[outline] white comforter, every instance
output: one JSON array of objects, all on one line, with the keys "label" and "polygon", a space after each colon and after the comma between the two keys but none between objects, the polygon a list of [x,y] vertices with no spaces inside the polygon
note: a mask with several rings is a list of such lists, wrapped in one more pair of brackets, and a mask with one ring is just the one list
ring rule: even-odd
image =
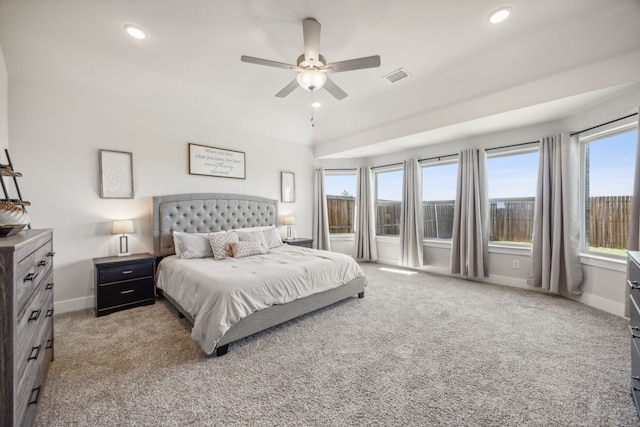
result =
[{"label": "white comforter", "polygon": [[194,319],[192,336],[207,354],[211,354],[226,331],[248,315],[276,304],[282,304],[342,285],[364,275],[358,264],[348,255],[287,245],[269,250],[269,254],[238,258],[229,258],[225,260],[216,260],[212,258],[194,259],[180,259],[175,256],[166,257],[159,263],[156,285],[178,302]]}]

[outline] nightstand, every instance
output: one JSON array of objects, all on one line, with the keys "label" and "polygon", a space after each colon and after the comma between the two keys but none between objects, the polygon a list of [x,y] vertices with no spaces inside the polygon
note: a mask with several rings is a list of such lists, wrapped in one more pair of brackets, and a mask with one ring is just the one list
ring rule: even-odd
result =
[{"label": "nightstand", "polygon": [[94,258],[95,274],[95,316],[100,316],[126,309],[144,305],[155,304],[155,267],[156,257],[148,253],[143,253],[122,257],[115,256],[111,257]]},{"label": "nightstand", "polygon": [[313,243],[313,239],[309,238],[291,238],[289,239],[283,239],[283,243],[298,246],[310,248],[312,248]]}]

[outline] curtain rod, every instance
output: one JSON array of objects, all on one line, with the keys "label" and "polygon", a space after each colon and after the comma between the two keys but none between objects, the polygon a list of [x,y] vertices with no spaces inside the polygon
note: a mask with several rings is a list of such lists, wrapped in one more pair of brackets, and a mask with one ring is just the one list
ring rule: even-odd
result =
[{"label": "curtain rod", "polygon": [[529,141],[531,142],[527,142],[509,145],[504,146],[496,147],[485,149],[485,151],[489,151],[507,148],[509,148],[527,145],[539,143],[539,141]]},{"label": "curtain rod", "polygon": [[372,170],[377,169],[389,167],[396,166],[402,166],[403,164],[401,161],[400,163],[396,163],[384,165],[377,166],[371,167]]},{"label": "curtain rod", "polygon": [[359,169],[357,168],[333,168],[329,169],[323,169],[326,171],[356,171]]},{"label": "curtain rod", "polygon": [[452,154],[448,155],[436,156],[428,158],[418,159],[418,162],[428,161],[437,159],[438,161],[444,158],[452,157],[456,157],[459,155],[457,154]]},{"label": "curtain rod", "polygon": [[638,113],[633,113],[626,116],[616,119],[609,121],[605,123],[590,127],[591,128],[584,129],[570,134],[570,136],[578,135],[578,134],[598,128],[610,124],[638,115]]}]

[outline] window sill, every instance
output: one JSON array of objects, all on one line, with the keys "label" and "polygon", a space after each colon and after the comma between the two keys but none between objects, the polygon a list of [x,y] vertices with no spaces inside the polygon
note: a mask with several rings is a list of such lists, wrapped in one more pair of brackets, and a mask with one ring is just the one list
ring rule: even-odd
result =
[{"label": "window sill", "polygon": [[489,244],[489,250],[488,248],[489,253],[493,253],[513,255],[531,256],[531,246],[529,245],[526,246],[522,245],[509,245],[501,244],[503,245],[495,244],[496,245]]},{"label": "window sill", "polygon": [[627,267],[627,260],[620,258],[615,258],[602,256],[586,253],[581,253],[580,256],[581,264],[626,273]]},{"label": "window sill", "polygon": [[329,240],[340,241],[351,241],[355,240],[355,234],[353,233],[337,233],[333,234],[330,234],[329,238],[331,239]]}]

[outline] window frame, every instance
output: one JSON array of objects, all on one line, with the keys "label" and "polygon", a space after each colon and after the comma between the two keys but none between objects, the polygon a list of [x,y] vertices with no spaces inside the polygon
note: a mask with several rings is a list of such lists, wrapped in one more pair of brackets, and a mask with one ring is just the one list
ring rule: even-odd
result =
[{"label": "window frame", "polygon": [[[457,164],[456,175],[456,180],[455,184],[457,188],[457,174],[459,170],[459,155],[457,154],[427,159],[419,161],[421,184],[421,188],[424,189],[423,172],[424,168],[441,166],[445,166],[453,164]],[[434,242],[452,243],[452,237],[448,238],[429,237],[425,237],[423,232],[423,242]],[[425,202],[420,195],[420,205]],[[454,193],[454,207],[456,201],[455,199],[456,195]],[[446,157],[446,159],[442,158]]]},{"label": "window frame", "polygon": [[623,133],[635,131],[640,133],[637,116],[633,116],[595,127],[592,129],[576,134],[578,140],[580,156],[579,188],[580,242],[580,255],[590,257],[600,257],[614,261],[621,261],[626,259],[626,254],[622,255],[607,253],[603,251],[595,251],[589,250],[589,243],[590,237],[586,203],[587,199],[586,187],[587,185],[587,145],[593,142],[618,135]]},{"label": "window frame", "polygon": [[[378,176],[380,173],[395,172],[399,171],[404,174],[403,164],[396,164],[382,167],[376,167],[372,168],[373,174],[374,197],[375,235],[377,237],[382,237],[399,238],[399,234],[378,234],[377,210],[378,200]],[[400,188],[401,198],[400,202],[402,205],[402,188]]]},{"label": "window frame", "polygon": [[[537,170],[539,167],[540,156],[539,158],[540,145],[539,141],[533,141],[531,142],[496,148],[489,148],[485,150],[487,161],[492,158],[504,157],[538,152],[538,163],[535,165]],[[527,242],[516,242],[494,241],[489,240],[488,244],[491,247],[501,247],[530,249],[533,241]],[[491,204],[491,200],[496,200],[488,197],[489,187],[489,166],[487,162],[487,195],[489,204]],[[489,232],[491,228],[490,224],[491,220],[490,213],[489,211],[487,220],[489,224]],[[534,207],[537,188],[535,188],[533,197]],[[531,234],[531,241],[533,236]]]},{"label": "window frame", "polygon": [[[331,224],[329,224],[329,234],[331,239],[338,236],[354,236],[356,231],[357,223],[356,225],[357,211],[358,199],[359,195],[357,194],[358,190],[357,178],[358,174],[358,169],[354,168],[355,169],[347,169],[325,170],[325,187],[326,185],[326,180],[327,176],[352,176],[356,177],[355,188],[353,214],[351,221],[353,232],[345,233],[331,233]],[[325,193],[325,200],[327,203],[327,198],[329,195]],[[330,212],[327,212],[328,217]],[[328,221],[331,218],[327,218]]]}]

